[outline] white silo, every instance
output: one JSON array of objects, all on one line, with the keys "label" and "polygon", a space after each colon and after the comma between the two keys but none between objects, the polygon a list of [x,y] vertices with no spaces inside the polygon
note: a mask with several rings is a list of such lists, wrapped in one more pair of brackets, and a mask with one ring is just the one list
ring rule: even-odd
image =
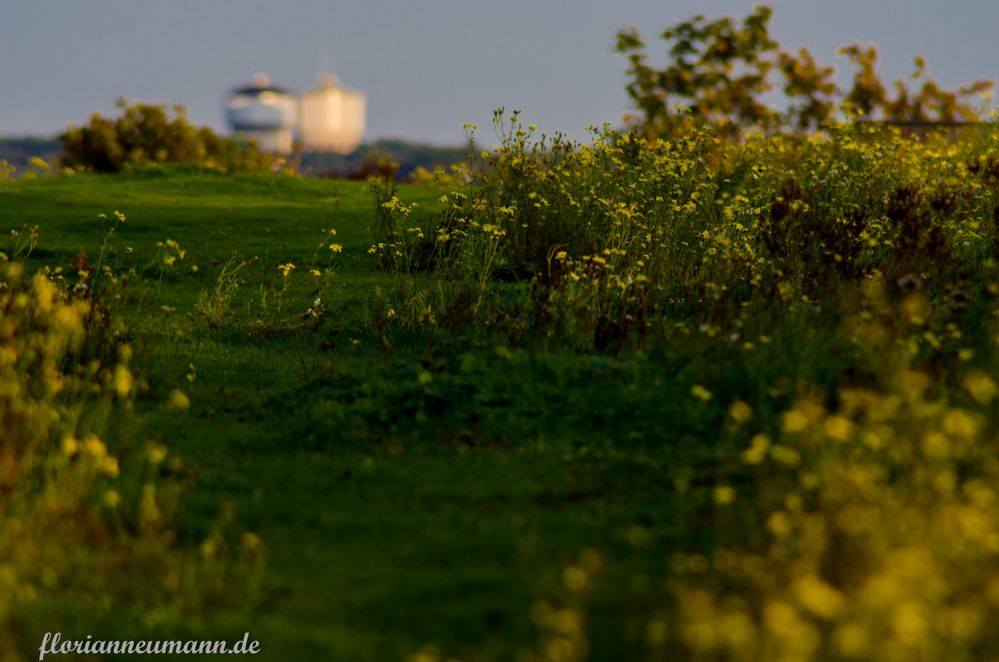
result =
[{"label": "white silo", "polygon": [[299,95],[298,124],[299,136],[306,150],[329,151],[345,154],[352,152],[359,146],[365,129],[365,97],[363,93],[343,87],[332,74],[324,74],[319,79],[318,86]]},{"label": "white silo", "polygon": [[297,105],[295,97],[284,89],[271,85],[269,78],[264,74],[259,73],[254,75],[252,84],[232,90],[228,95],[226,107],[226,117],[233,131],[245,138],[255,140],[258,147],[266,151],[284,153],[291,152],[297,112]]}]

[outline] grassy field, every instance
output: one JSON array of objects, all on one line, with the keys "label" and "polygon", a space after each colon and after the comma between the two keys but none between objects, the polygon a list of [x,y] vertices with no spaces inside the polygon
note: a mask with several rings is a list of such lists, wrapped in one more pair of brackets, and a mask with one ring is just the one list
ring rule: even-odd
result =
[{"label": "grassy field", "polygon": [[[290,179],[161,173],[118,177],[77,177],[9,184],[1,188],[0,227],[39,226],[40,239],[29,264],[65,267],[80,249],[96,256],[104,237],[97,216],[119,210],[128,218],[115,233],[119,255],[142,265],[157,258],[156,242],[174,238],[187,253],[164,277],[127,285],[117,311],[128,323],[135,372],[149,382],[136,401],[144,435],[160,441],[184,462],[177,544],[196,548],[228,507],[240,527],[261,536],[270,560],[255,609],[205,613],[206,633],[249,630],[262,644],[265,659],[401,659],[428,643],[466,659],[503,659],[538,642],[530,611],[538,600],[563,598],[562,575],[586,549],[608,563],[592,601],[596,658],[639,648],[644,635],[636,610],[662,582],[664,558],[691,537],[714,536],[715,531],[693,532],[690,523],[712,518],[709,507],[672,487],[677,476],[703,477],[696,467],[711,451],[674,435],[666,410],[689,407],[671,362],[510,349],[500,340],[439,331],[374,331],[368,322],[373,291],[392,283],[369,259],[372,201],[366,184]],[[278,264],[308,264],[324,229],[334,227],[343,246],[332,281],[328,323],[310,333],[256,329],[261,287],[280,279]],[[231,325],[211,329],[194,309],[201,289],[211,288],[230,253],[258,259],[234,299]],[[173,388],[184,390],[192,405],[183,413],[164,407]],[[305,287],[288,294],[307,308],[314,294]],[[408,199],[434,201],[433,191],[406,189]]]},{"label": "grassy field", "polygon": [[[120,517],[116,546],[143,551],[144,563],[122,563],[98,544],[110,535],[64,534],[92,553],[98,579],[116,578],[105,591],[42,579],[11,603],[13,648],[29,659],[46,629],[61,628],[64,636],[255,638],[265,659],[433,660],[828,659],[981,659],[999,650],[988,623],[999,611],[997,389],[995,143],[988,135],[962,146],[844,132],[827,139],[761,138],[730,146],[706,134],[650,146],[609,140],[589,148],[530,144],[515,126],[473,187],[454,179],[398,189],[282,176],[229,176],[192,169],[159,168],[132,175],[44,177],[0,184],[0,227],[10,256],[37,225],[37,244],[23,262],[64,288],[66,307],[83,297],[107,302],[105,364],[126,360],[95,378],[106,421],[86,428],[80,412],[69,431],[97,430],[122,467],[95,451],[115,496],[92,508],[97,523]],[[49,301],[48,283],[37,278],[22,300]],[[78,457],[53,427],[52,456]],[[153,477],[165,499],[151,517]],[[60,365],[88,365],[79,350]],[[73,402],[56,394],[53,412]]]}]

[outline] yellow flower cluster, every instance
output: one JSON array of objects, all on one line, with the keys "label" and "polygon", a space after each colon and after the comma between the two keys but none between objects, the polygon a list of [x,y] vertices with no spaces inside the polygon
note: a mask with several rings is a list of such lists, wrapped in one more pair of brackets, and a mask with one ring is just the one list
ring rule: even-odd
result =
[{"label": "yellow flower cluster", "polygon": [[[251,569],[263,543],[252,534],[246,533],[238,550],[222,548],[211,560],[190,560],[169,547],[167,500],[159,493],[151,471],[144,477],[134,467],[155,466],[167,461],[167,448],[150,440],[141,459],[121,455],[123,424],[142,381],[131,370],[132,347],[122,343],[121,326],[108,320],[107,300],[116,294],[98,287],[82,267],[81,281],[71,288],[60,269],[28,272],[22,262],[0,259],[0,546],[0,659],[20,659],[24,649],[23,634],[40,602],[67,598],[75,604],[102,605],[101,609],[117,608],[122,595],[134,595],[135,576],[121,573],[130,566],[158,570],[143,578],[143,589],[153,604],[195,605],[208,594],[208,575],[239,558]],[[181,410],[191,404],[186,395],[176,390],[167,405]],[[160,247],[179,259],[184,257],[183,250],[169,240]],[[52,610],[44,609],[47,619],[53,618]],[[196,379],[192,364],[189,381]]]},{"label": "yellow flower cluster", "polygon": [[[100,486],[120,475],[120,463],[97,433],[80,423],[85,407],[100,411],[101,403],[129,397],[135,384],[126,364],[127,351],[121,351],[122,363],[107,367],[94,360],[81,360],[88,337],[92,302],[72,295],[61,279],[43,271],[30,276],[18,261],[0,265],[0,492],[8,497],[0,501],[0,658],[13,656],[9,616],[60,580],[60,572],[69,569],[58,564],[59,550],[85,542],[72,534],[76,527],[91,526],[86,500],[95,494],[103,494],[102,504],[115,509],[120,501],[118,493]],[[101,419],[91,414],[91,423]]]},{"label": "yellow flower cluster", "polygon": [[[187,254],[177,241],[169,239],[155,243],[158,249],[157,262],[166,267],[172,267],[176,262],[185,258]],[[124,220],[123,216],[120,220]]]},{"label": "yellow flower cluster", "polygon": [[[763,551],[723,550],[712,565],[715,581],[742,588],[720,595],[701,583],[702,572],[691,574],[682,558],[673,565],[683,580],[676,599],[681,613],[671,632],[697,658],[809,660],[833,656],[845,659],[973,659],[999,615],[999,455],[988,445],[989,433],[979,413],[926,398],[919,386],[903,394],[886,396],[863,388],[843,391],[841,407],[830,411],[813,399],[800,400],[784,417],[778,445],[764,435],[755,435],[741,458],[752,466],[772,464],[771,477],[756,498],[771,541]],[[967,390],[990,403],[995,396],[996,383],[977,372],[965,382]],[[910,383],[927,384],[926,376],[917,374],[903,378]],[[720,505],[735,497],[731,492],[715,496]],[[741,408],[732,410],[732,418],[748,420]]]},{"label": "yellow flower cluster", "polygon": [[[822,363],[832,374],[821,387],[808,383],[766,384],[771,410],[743,392],[731,403],[706,370],[684,394],[692,412],[714,412],[741,442],[731,459],[744,482],[722,478],[705,491],[705,501],[720,518],[735,512],[747,517],[742,544],[671,558],[667,609],[648,620],[649,647],[682,659],[779,660],[844,659],[990,659],[999,656],[993,623],[999,622],[999,427],[996,349],[999,345],[999,232],[995,189],[999,179],[999,132],[976,131],[963,140],[931,133],[917,140],[873,123],[832,126],[810,136],[752,134],[736,145],[706,127],[669,140],[649,141],[634,135],[596,131],[591,145],[570,145],[560,138],[535,140],[515,117],[500,128],[501,148],[482,154],[474,185],[442,194],[440,216],[414,230],[410,208],[393,195],[381,205],[391,229],[369,249],[381,266],[401,274],[496,265],[529,273],[533,324],[548,326],[538,335],[610,354],[641,335],[726,350],[725,361],[754,354],[791,364]],[[547,603],[536,610],[538,623],[563,635],[547,660],[586,657],[583,614]],[[432,292],[410,283],[409,301],[388,311],[433,307]],[[570,594],[585,586],[590,577],[567,568],[563,580]],[[772,357],[777,344],[809,352]]]}]

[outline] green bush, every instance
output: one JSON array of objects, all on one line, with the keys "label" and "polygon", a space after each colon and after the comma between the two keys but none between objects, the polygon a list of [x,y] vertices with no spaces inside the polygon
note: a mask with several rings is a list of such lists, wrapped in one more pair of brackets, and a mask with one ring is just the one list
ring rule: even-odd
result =
[{"label": "green bush", "polygon": [[71,125],[59,138],[63,148],[62,166],[105,173],[141,168],[149,164],[170,163],[189,163],[230,172],[268,172],[273,166],[273,157],[259,150],[252,144],[241,144],[219,136],[207,127],[197,127],[189,123],[183,105],[173,105],[171,115],[167,106],[137,103],[129,106],[119,104],[124,113],[116,119],[106,118],[97,113],[93,114],[88,125],[81,127]]}]

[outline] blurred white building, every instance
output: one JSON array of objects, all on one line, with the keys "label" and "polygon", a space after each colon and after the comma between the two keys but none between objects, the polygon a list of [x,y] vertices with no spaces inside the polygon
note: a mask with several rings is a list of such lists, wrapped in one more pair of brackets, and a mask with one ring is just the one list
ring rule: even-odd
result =
[{"label": "blurred white building", "polygon": [[257,73],[254,77],[252,84],[232,90],[227,97],[226,116],[233,132],[245,138],[254,140],[261,149],[272,152],[287,153],[291,151],[295,140],[300,140],[307,151],[329,151],[344,154],[354,151],[360,144],[365,128],[365,97],[361,92],[343,87],[331,73],[321,76],[317,86],[297,96],[272,84],[266,75]]},{"label": "blurred white building", "polygon": [[298,106],[296,97],[284,89],[271,85],[269,78],[263,73],[254,74],[253,81],[250,85],[234,89],[228,95],[226,106],[226,116],[233,132],[247,139],[254,140],[260,148],[266,151],[285,153],[291,151],[293,142]]},{"label": "blurred white building", "polygon": [[298,118],[298,134],[306,150],[329,151],[345,154],[352,152],[359,146],[365,129],[365,96],[360,92],[342,87],[337,79],[331,74],[325,74],[320,77],[318,86],[299,95]]}]

